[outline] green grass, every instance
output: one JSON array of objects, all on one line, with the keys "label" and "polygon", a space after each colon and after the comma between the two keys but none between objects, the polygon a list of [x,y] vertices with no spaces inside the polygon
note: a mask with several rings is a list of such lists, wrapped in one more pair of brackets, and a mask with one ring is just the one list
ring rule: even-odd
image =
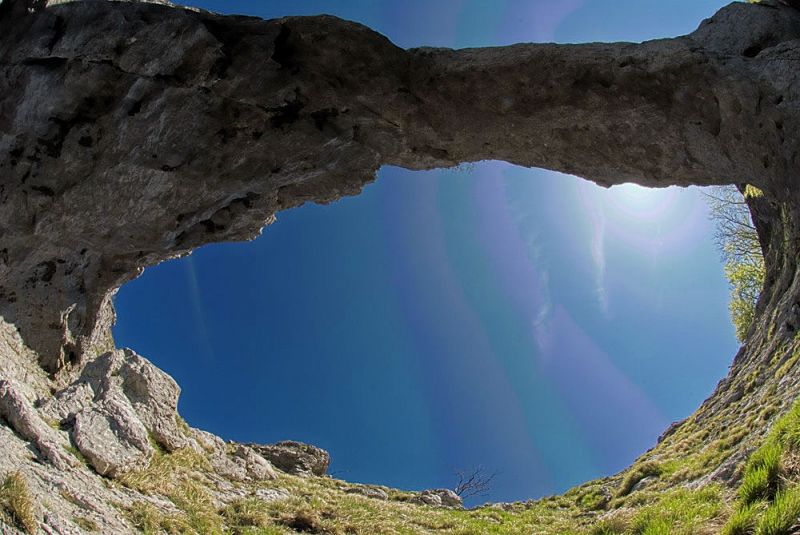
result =
[{"label": "green grass", "polygon": [[741,507],[735,510],[728,520],[722,531],[721,535],[751,535],[755,529],[757,518],[761,511],[759,504],[750,504]]},{"label": "green grass", "polygon": [[678,489],[664,494],[654,503],[641,509],[633,519],[631,533],[646,535],[659,535],[663,534],[678,535],[694,535],[704,526],[721,517],[723,500],[721,487],[714,485],[709,485],[698,490]]},{"label": "green grass", "polygon": [[158,493],[166,495],[175,490],[176,486],[182,481],[193,476],[197,471],[210,472],[212,468],[207,458],[201,454],[189,448],[183,448],[170,453],[165,453],[157,450],[146,469],[125,473],[118,477],[117,481],[130,488],[145,494]]},{"label": "green grass", "polygon": [[784,453],[784,446],[778,440],[770,440],[753,453],[747,463],[744,476],[739,491],[740,498],[746,506],[760,500],[768,500],[773,498],[780,488],[780,481],[782,470],[782,457]]},{"label": "green grass", "polygon": [[770,499],[772,484],[770,479],[769,472],[766,467],[758,467],[747,471],[742,481],[739,491],[739,497],[745,505],[750,505],[760,500]]},{"label": "green grass", "polygon": [[738,492],[739,503],[723,529],[723,535],[787,535],[793,532],[792,527],[800,524],[800,486],[799,475],[785,468],[784,463],[788,458],[790,466],[800,453],[800,401],[795,401],[791,409],[776,422],[762,446],[752,453],[745,466],[744,474]]},{"label": "green grass", "polygon": [[626,475],[616,493],[617,497],[623,497],[629,494],[638,483],[647,477],[656,477],[661,475],[663,471],[661,464],[653,461],[648,461],[631,468]]},{"label": "green grass", "polygon": [[36,517],[36,507],[32,498],[27,482],[24,477],[20,472],[12,472],[6,476],[3,482],[0,486],[0,504],[5,513],[9,516],[12,522],[17,525],[20,529],[29,534],[33,534],[37,532],[38,524]]},{"label": "green grass", "polygon": [[163,513],[151,504],[143,501],[133,503],[125,512],[125,515],[132,525],[144,535],[153,535],[165,533],[171,534],[178,534],[191,533],[191,528],[183,515],[177,514],[171,515]]},{"label": "green grass", "polygon": [[265,528],[271,526],[271,518],[266,511],[262,501],[252,498],[244,498],[233,502],[223,509],[222,514],[230,531],[236,535],[250,531],[254,528]]},{"label": "green grass", "polygon": [[800,525],[800,486],[796,486],[791,489],[779,492],[776,496],[773,503],[769,506],[763,514],[756,530],[756,535],[790,535],[797,532],[791,528]]},{"label": "green grass", "polygon": [[[197,533],[241,535],[270,535],[304,532],[335,534],[469,534],[610,535],[779,535],[785,532],[800,500],[793,490],[800,477],[794,452],[800,444],[800,404],[775,423],[769,437],[748,459],[738,494],[717,484],[690,490],[679,483],[713,470],[741,442],[754,422],[744,419],[725,428],[721,434],[690,422],[671,437],[671,456],[657,451],[658,460],[644,458],[623,474],[586,484],[560,496],[502,507],[489,506],[457,512],[412,504],[414,493],[389,489],[389,500],[381,501],[346,492],[350,484],[330,478],[302,478],[281,474],[276,480],[241,484],[242,498],[228,504],[216,503],[212,497],[213,480],[204,475],[210,469],[205,455],[189,450],[156,454],[147,469],[122,476],[123,483],[144,493],[163,496],[175,503],[176,511],[166,513],[145,502],[134,504],[126,513],[132,524],[144,533]],[[259,488],[287,490],[289,498],[272,502],[259,501],[251,493]],[[646,477],[654,478],[646,488],[633,492],[633,488]],[[733,508],[728,501],[733,498],[738,502]]]},{"label": "green grass", "polygon": [[611,497],[602,489],[592,488],[579,495],[576,502],[580,507],[591,510],[600,510],[606,508]]},{"label": "green grass", "polygon": [[184,481],[169,496],[178,509],[185,514],[187,523],[191,529],[198,533],[211,535],[224,533],[223,519],[219,514],[213,499],[207,490],[199,483],[191,481]]},{"label": "green grass", "polygon": [[84,455],[72,444],[63,446],[66,451],[77,459],[83,464],[88,466],[89,465],[88,461]]},{"label": "green grass", "polygon": [[588,531],[588,535],[622,535],[628,530],[628,523],[622,518],[611,519],[607,519],[600,522]]}]

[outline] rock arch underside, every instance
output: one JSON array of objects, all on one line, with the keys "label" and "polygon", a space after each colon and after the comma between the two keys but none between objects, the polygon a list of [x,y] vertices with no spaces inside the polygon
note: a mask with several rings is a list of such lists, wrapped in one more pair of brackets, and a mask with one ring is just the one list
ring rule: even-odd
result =
[{"label": "rock arch underside", "polygon": [[[766,259],[767,275],[754,323],[728,374],[693,416],[670,427],[655,446],[624,473],[584,485],[559,498],[479,510],[503,509],[507,533],[518,532],[512,520],[537,510],[539,533],[579,532],[618,509],[634,510],[656,492],[720,484],[721,500],[731,500],[746,458],[800,392],[800,275],[796,266],[800,249],[800,10],[775,1],[730,4],[686,36],[641,43],[568,45],[528,44],[482,49],[399,48],[367,27],[328,16],[267,19],[227,16],[153,3],[83,1],[30,10],[0,9],[0,291],[0,472],[21,471],[39,502],[36,519],[48,533],[81,533],[80,516],[109,534],[137,531],[136,507],[150,507],[163,516],[184,514],[167,490],[150,488],[137,477],[157,463],[191,453],[216,511],[247,495],[271,504],[292,499],[278,457],[259,446],[227,443],[183,424],[176,412],[179,389],[172,379],[132,351],[115,349],[110,333],[113,292],[148,267],[215,241],[254,239],[279,211],[308,202],[326,203],[359,192],[383,164],[422,170],[490,159],[570,173],[606,186],[630,182],[646,186],[751,184],[764,193],[748,200]],[[619,493],[622,479],[645,466],[680,460],[679,470]],[[332,493],[391,494],[399,492],[326,480],[316,484]],[[307,460],[298,470],[308,486],[324,469]],[[406,515],[419,495],[403,493]],[[0,528],[13,532],[9,515],[0,516]],[[303,529],[274,515],[288,529]],[[420,523],[419,532],[437,531]]]}]

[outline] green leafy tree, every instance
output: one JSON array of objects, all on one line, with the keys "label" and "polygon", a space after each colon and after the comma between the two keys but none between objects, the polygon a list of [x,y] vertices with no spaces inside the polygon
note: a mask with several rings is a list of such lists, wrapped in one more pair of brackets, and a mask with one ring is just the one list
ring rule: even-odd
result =
[{"label": "green leafy tree", "polygon": [[710,217],[716,226],[714,237],[725,264],[724,271],[729,283],[731,294],[729,308],[738,341],[743,342],[755,316],[755,307],[764,282],[765,270],[763,255],[759,239],[746,202],[746,197],[756,197],[762,194],[760,190],[751,186],[746,187],[743,195],[735,186],[714,187],[706,195],[710,211]]}]

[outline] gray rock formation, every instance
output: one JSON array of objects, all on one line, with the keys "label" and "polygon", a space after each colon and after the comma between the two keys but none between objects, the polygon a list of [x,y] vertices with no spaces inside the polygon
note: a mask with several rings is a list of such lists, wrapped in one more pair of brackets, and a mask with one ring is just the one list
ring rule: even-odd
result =
[{"label": "gray rock formation", "polygon": [[250,444],[249,446],[283,472],[303,476],[320,476],[325,475],[330,464],[330,456],[328,452],[315,446],[294,441],[283,441],[275,444],[265,445]]},{"label": "gray rock formation", "polygon": [[345,492],[349,494],[357,494],[366,497],[383,501],[385,501],[389,499],[388,493],[379,487],[361,485],[347,488]]},{"label": "gray rock formation", "polygon": [[44,459],[50,462],[58,469],[67,469],[77,464],[64,452],[65,441],[54,430],[49,427],[22,392],[22,388],[11,380],[0,379],[0,416],[8,422],[24,438],[32,443]]},{"label": "gray rock formation", "polygon": [[145,467],[154,451],[150,438],[168,452],[188,445],[187,437],[179,430],[177,404],[180,390],[174,380],[147,360],[128,349],[110,352],[90,362],[84,369],[77,381],[56,394],[42,406],[41,412],[45,417],[72,428],[72,436],[76,446],[101,475],[115,476],[125,471]]},{"label": "gray rock formation", "polygon": [[[0,319],[0,481],[11,472],[24,473],[37,507],[37,519],[45,533],[77,534],[86,532],[83,526],[75,524],[77,518],[93,522],[99,533],[136,533],[127,516],[120,513],[136,503],[146,503],[160,514],[171,515],[179,512],[172,502],[162,497],[143,494],[123,485],[108,483],[107,478],[130,477],[129,471],[146,467],[158,455],[163,458],[172,451],[179,456],[186,451],[196,452],[194,459],[204,459],[195,468],[197,477],[204,477],[218,504],[223,504],[250,496],[264,503],[288,499],[291,495],[281,487],[261,488],[254,486],[276,478],[275,468],[254,450],[244,445],[225,442],[217,436],[191,428],[179,418],[176,408],[179,390],[172,379],[143,358],[128,349],[110,352],[89,363],[73,382],[51,393],[44,371],[35,364],[35,355],[26,350],[14,329]],[[0,511],[0,533],[19,533],[3,523],[5,518]]]},{"label": "gray rock formation", "polygon": [[0,186],[2,245],[0,252],[0,315],[15,324],[50,372],[84,359],[104,336],[111,320],[110,296],[144,268],[213,241],[251,239],[282,210],[308,201],[327,202],[358,192],[382,164],[424,169],[492,158],[571,173],[608,185],[633,181],[647,186],[753,183],[778,200],[793,192],[798,149],[797,68],[800,13],[786,6],[731,4],[688,36],[639,44],[529,45],[467,50],[427,49],[403,50],[364,26],[329,17],[272,20],[221,16],[151,4],[87,1],[56,5],[36,14],[0,22]]},{"label": "gray rock formation", "polygon": [[456,493],[449,489],[431,489],[423,491],[412,500],[417,503],[434,507],[459,509],[463,508],[463,501]]}]

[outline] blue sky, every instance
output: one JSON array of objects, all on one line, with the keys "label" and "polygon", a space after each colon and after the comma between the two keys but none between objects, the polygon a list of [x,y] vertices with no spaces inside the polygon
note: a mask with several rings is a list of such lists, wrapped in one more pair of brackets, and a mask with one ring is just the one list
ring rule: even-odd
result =
[{"label": "blue sky", "polygon": [[[325,206],[307,205],[283,213],[255,242],[218,244],[150,269],[120,290],[116,300],[119,317],[115,332],[118,345],[131,346],[173,375],[183,388],[180,410],[191,424],[233,440],[262,442],[295,439],[325,447],[333,456],[332,473],[345,479],[413,489],[454,485],[453,470],[480,466],[498,473],[489,501],[517,500],[561,492],[575,484],[619,470],[652,445],[669,422],[685,417],[709,394],[732,360],[736,345],[727,311],[727,290],[702,195],[695,189],[647,190],[629,185],[605,190],[578,178],[493,161],[447,170],[418,172],[386,167],[362,195]],[[522,42],[634,41],[686,33],[725,3],[710,0],[420,1],[244,1],[196,0],[192,5],[226,13],[242,13],[269,18],[287,15],[329,13],[367,24],[402,46],[488,46]]]}]

